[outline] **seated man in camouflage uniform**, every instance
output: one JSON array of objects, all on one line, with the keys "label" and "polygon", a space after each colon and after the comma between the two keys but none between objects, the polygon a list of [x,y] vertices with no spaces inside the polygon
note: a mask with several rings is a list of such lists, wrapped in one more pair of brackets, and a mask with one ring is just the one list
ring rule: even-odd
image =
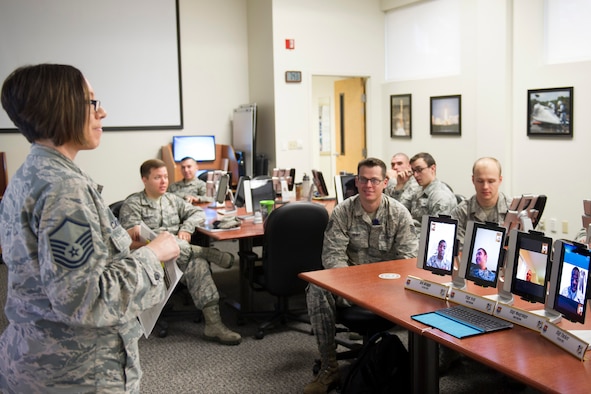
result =
[{"label": "seated man in camouflage uniform", "polygon": [[[421,188],[412,198],[410,212],[413,219],[416,230],[417,237],[420,237],[422,219],[423,215],[435,216],[442,215],[450,215],[452,210],[457,206],[457,198],[447,185],[436,178],[436,164],[434,158],[428,153],[422,152],[413,156],[410,161],[414,177]],[[401,201],[406,207],[407,203]]]},{"label": "seated man in camouflage uniform", "polygon": [[421,190],[421,186],[417,182],[413,175],[409,158],[405,153],[396,153],[391,160],[391,168],[388,172],[389,182],[385,192],[387,194],[403,204],[409,211],[412,207],[412,201],[415,195]]},{"label": "seated man in camouflage uniform", "polygon": [[171,193],[166,192],[168,184],[168,174],[164,161],[153,159],[145,162],[141,165],[140,172],[145,187],[143,191],[131,195],[126,199],[121,207],[119,220],[121,224],[129,233],[133,241],[131,248],[142,246],[139,240],[139,226],[142,221],[150,228],[156,232],[167,231],[176,235],[180,250],[180,255],[176,262],[183,273],[182,280],[187,286],[197,308],[202,310],[205,320],[204,337],[208,340],[217,341],[226,345],[238,345],[241,341],[241,335],[230,330],[222,323],[219,308],[219,294],[212,277],[208,261],[228,269],[233,264],[234,256],[229,253],[223,253],[216,249],[197,246],[189,243],[196,226],[204,221],[205,216],[201,208],[190,204],[181,198]]},{"label": "seated man in camouflage uniform", "polygon": [[501,165],[497,159],[490,157],[484,157],[475,161],[472,171],[472,180],[476,193],[469,199],[462,201],[451,213],[452,218],[458,220],[458,226],[457,237],[461,247],[463,246],[466,229],[468,221],[488,222],[502,224],[504,220],[511,201],[504,194],[499,192],[499,188],[502,182]]},{"label": "seated man in camouflage uniform", "polygon": [[[325,231],[322,258],[324,269],[416,257],[418,244],[412,219],[407,209],[397,201],[383,193],[388,182],[385,163],[379,159],[369,158],[359,162],[356,184],[359,194],[345,200],[334,208]],[[321,370],[314,380],[305,387],[304,393],[326,393],[339,383],[338,363],[336,357],[335,329],[336,322],[335,318],[336,306],[351,306],[347,301],[311,283],[307,289],[307,306],[312,326],[316,337],[321,358]]]},{"label": "seated man in camouflage uniform", "polygon": [[180,163],[183,179],[168,186],[168,192],[175,194],[192,204],[202,202],[213,202],[213,197],[206,196],[206,183],[198,178],[196,175],[198,168],[197,162],[192,157],[184,157]]}]

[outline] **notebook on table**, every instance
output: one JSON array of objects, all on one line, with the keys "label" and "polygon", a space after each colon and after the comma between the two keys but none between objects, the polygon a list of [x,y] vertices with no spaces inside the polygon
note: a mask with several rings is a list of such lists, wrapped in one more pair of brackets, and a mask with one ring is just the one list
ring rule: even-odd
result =
[{"label": "notebook on table", "polygon": [[459,339],[471,336],[512,328],[513,324],[495,316],[461,305],[456,305],[451,307],[445,308],[432,312],[411,316],[415,320],[427,325],[434,327]]}]

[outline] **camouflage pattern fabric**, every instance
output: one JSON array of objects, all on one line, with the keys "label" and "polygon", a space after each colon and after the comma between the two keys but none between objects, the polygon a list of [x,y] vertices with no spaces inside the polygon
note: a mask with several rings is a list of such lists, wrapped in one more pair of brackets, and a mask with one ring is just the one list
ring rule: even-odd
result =
[{"label": "camouflage pattern fabric", "polygon": [[396,183],[390,181],[384,192],[388,195],[400,202],[410,211],[412,208],[412,202],[417,194],[421,192],[422,188],[417,182],[413,175],[411,176],[405,184],[402,190],[395,190]]},{"label": "camouflage pattern fabric", "polygon": [[422,218],[424,215],[435,216],[443,214],[444,215],[450,215],[452,210],[457,206],[457,199],[453,192],[442,182],[435,178],[431,183],[416,195],[412,202],[410,211],[415,225],[417,237],[420,236]]},{"label": "camouflage pattern fabric", "polygon": [[[410,213],[402,204],[388,196],[383,195],[381,204],[373,220],[363,209],[358,196],[354,196],[337,205],[331,215],[325,232],[322,256],[323,266],[327,269],[398,259],[414,258],[417,254],[418,242]],[[347,301],[315,285],[310,284],[307,289],[307,301],[308,311],[319,349],[323,366],[328,365],[328,359],[335,351],[335,306],[350,306]]]},{"label": "camouflage pattern fabric", "polygon": [[25,161],[12,178],[0,206],[0,242],[8,272],[8,290],[5,313],[10,323],[0,338],[0,391],[10,393],[83,393],[139,392],[141,372],[137,342],[143,332],[136,316],[163,299],[165,288],[162,267],[155,254],[146,247],[130,252],[131,239],[104,202],[98,191],[99,187],[68,158],[55,150],[34,143]]},{"label": "camouflage pattern fabric", "polygon": [[[143,222],[151,229],[158,233],[164,231],[177,235],[179,231],[194,232],[197,225],[202,224],[205,220],[205,214],[200,207],[191,205],[181,198],[171,193],[165,193],[157,200],[150,200],[143,191],[130,195],[121,206],[119,218],[123,227],[128,229]],[[180,248],[180,254],[176,262],[183,273],[181,281],[186,284],[194,302],[197,308],[202,309],[205,305],[219,302],[219,293],[211,275],[209,264],[204,258],[198,257],[201,253],[201,247],[192,245],[186,241],[177,238],[177,242]]]},{"label": "camouflage pattern fabric", "polygon": [[168,192],[172,193],[184,199],[184,198],[188,196],[192,196],[199,197],[199,202],[213,202],[213,197],[206,197],[206,183],[196,177],[189,181],[181,180],[177,182],[170,184],[168,188]]},{"label": "camouflage pattern fabric", "polygon": [[488,210],[486,210],[479,205],[475,194],[469,199],[463,201],[452,210],[451,215],[452,218],[458,220],[458,227],[457,238],[460,244],[460,248],[463,248],[465,234],[468,221],[488,222],[502,224],[504,220],[511,201],[509,198],[502,193],[499,193],[498,199],[496,207]]}]

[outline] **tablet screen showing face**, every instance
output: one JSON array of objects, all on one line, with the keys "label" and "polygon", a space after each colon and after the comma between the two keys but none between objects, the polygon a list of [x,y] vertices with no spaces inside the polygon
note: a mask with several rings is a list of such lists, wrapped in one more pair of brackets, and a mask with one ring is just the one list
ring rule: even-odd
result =
[{"label": "tablet screen showing face", "polygon": [[422,264],[421,268],[431,271],[436,274],[443,275],[451,275],[453,267],[453,259],[456,254],[455,242],[457,230],[457,221],[448,217],[428,217],[426,224],[422,226],[422,230],[419,255],[422,260]]},{"label": "tablet screen showing face", "polygon": [[503,251],[505,232],[505,228],[489,223],[478,223],[474,222],[473,229],[470,239],[466,240],[468,242],[464,249],[468,256],[468,262],[465,273],[465,278],[479,285],[487,287],[496,287],[498,277],[499,267],[503,260]]},{"label": "tablet screen showing face", "polygon": [[585,323],[586,305],[588,297],[588,277],[591,261],[591,252],[586,248],[569,243],[563,241],[561,250],[554,253],[561,253],[560,265],[558,271],[557,286],[555,294],[554,309],[559,312],[567,319],[574,322]]},{"label": "tablet screen showing face", "polygon": [[530,302],[535,302],[544,303],[550,271],[550,254],[552,243],[552,239],[539,234],[521,232],[517,232],[516,251],[509,252],[509,256],[513,256],[513,269],[511,287],[511,292]]}]

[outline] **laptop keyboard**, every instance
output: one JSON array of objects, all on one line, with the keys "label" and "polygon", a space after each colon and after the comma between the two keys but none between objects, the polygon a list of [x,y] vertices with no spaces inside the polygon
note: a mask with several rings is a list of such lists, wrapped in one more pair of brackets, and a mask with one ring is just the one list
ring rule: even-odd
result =
[{"label": "laptop keyboard", "polygon": [[455,306],[434,311],[441,315],[484,332],[488,332],[500,330],[513,327],[513,324],[500,318],[485,313],[462,305],[455,305]]}]

